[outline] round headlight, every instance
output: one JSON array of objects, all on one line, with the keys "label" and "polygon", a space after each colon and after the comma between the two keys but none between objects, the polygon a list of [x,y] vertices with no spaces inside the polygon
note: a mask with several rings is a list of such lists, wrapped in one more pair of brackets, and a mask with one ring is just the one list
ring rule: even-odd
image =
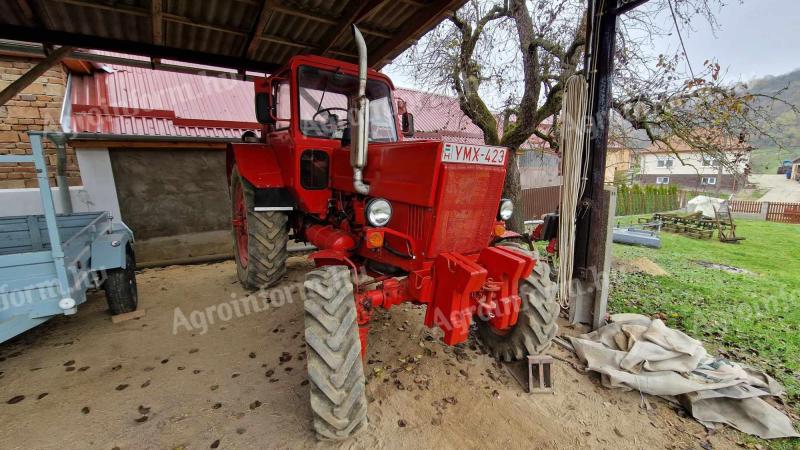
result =
[{"label": "round headlight", "polygon": [[386,200],[379,197],[368,202],[365,211],[366,218],[370,225],[377,227],[383,227],[390,221],[392,214],[392,209],[391,204]]},{"label": "round headlight", "polygon": [[512,201],[508,199],[502,199],[499,206],[498,215],[499,219],[504,220],[504,221],[510,219],[513,213],[514,206]]}]

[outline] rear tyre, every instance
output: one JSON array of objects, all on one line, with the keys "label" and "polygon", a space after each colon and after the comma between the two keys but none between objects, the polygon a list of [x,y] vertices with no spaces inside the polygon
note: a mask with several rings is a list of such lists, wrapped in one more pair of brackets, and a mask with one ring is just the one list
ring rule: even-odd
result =
[{"label": "rear tyre", "polygon": [[231,176],[231,183],[234,253],[237,266],[237,278],[246,289],[252,290],[273,285],[280,281],[286,270],[288,234],[288,215],[282,212],[254,212],[254,188],[250,183],[239,175],[238,168],[234,167]]},{"label": "rear tyre", "polygon": [[561,308],[556,301],[556,285],[550,278],[550,269],[548,264],[531,251],[529,245],[511,241],[498,244],[536,259],[537,261],[530,276],[519,281],[519,294],[522,300],[522,304],[517,323],[511,330],[500,332],[496,330],[486,321],[478,321],[477,326],[480,338],[494,358],[506,361],[519,360],[528,355],[542,354],[550,345],[558,329],[556,321]]},{"label": "rear tyre", "polygon": [[103,285],[106,295],[107,302],[112,315],[116,315],[131,312],[136,310],[138,305],[138,293],[135,276],[136,266],[134,254],[132,249],[129,245],[126,249],[126,267],[114,269],[106,271],[106,279]]},{"label": "rear tyre", "polygon": [[310,400],[313,417],[313,425],[319,438],[325,440],[339,440],[348,438],[364,428],[367,423],[367,402],[365,392],[365,377],[363,369],[356,309],[349,269],[341,266],[329,266],[307,273],[305,284],[305,335],[307,346],[307,365],[310,388]]}]

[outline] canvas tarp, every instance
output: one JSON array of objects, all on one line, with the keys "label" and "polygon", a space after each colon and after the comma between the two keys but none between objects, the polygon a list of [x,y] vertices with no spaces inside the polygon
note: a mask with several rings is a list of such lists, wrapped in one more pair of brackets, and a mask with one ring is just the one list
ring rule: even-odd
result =
[{"label": "canvas tarp", "polygon": [[701,195],[693,198],[687,202],[687,212],[692,213],[697,212],[701,212],[704,217],[715,218],[715,211],[719,211],[724,201],[724,200],[718,198]]},{"label": "canvas tarp", "polygon": [[767,439],[799,436],[788,417],[761,398],[769,396],[779,396],[784,392],[780,384],[766,374],[736,363],[709,355],[700,342],[679,331],[668,328],[660,319],[653,320],[641,315],[627,314],[612,319],[612,323],[588,334],[570,338],[578,358],[586,364],[587,369],[601,373],[603,384],[608,387],[631,389],[652,395],[674,397],[673,401],[679,402],[699,421],[710,428],[719,423],[727,424],[744,432]]}]

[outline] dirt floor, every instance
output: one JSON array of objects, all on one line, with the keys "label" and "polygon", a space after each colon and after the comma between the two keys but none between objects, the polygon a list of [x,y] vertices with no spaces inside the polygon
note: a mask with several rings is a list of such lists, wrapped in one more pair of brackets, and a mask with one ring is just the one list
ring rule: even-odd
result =
[{"label": "dirt floor", "polygon": [[645,257],[640,257],[630,260],[623,260],[614,258],[612,262],[612,267],[618,271],[628,273],[643,273],[655,276],[667,276],[670,274],[653,261]]},{"label": "dirt floor", "polygon": [[[368,361],[369,430],[345,443],[318,443],[311,430],[304,356],[302,305],[295,295],[281,306],[277,294],[267,311],[256,312],[217,306],[247,295],[236,281],[232,261],[214,264],[145,270],[138,275],[141,308],[146,308],[146,317],[117,324],[110,322],[102,292],[94,294],[75,317],[61,317],[0,346],[0,449],[75,449],[331,448],[616,448],[734,448],[743,437],[730,429],[711,434],[661,400],[603,388],[597,376],[580,372],[568,352],[554,345],[556,394],[526,395],[504,368],[485,355],[474,340],[458,348],[445,347],[422,324],[423,309],[407,304],[377,316],[370,337]],[[285,287],[301,281],[309,265],[303,257],[292,257]],[[219,312],[204,331],[200,313],[210,307]]]}]

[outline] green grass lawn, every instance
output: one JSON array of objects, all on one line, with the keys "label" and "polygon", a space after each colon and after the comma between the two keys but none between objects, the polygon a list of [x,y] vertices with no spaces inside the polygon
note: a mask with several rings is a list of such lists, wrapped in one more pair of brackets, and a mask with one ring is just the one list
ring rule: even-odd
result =
[{"label": "green grass lawn", "polygon": [[[698,240],[670,233],[661,233],[662,249],[652,249],[614,244],[613,255],[615,259],[628,260],[640,257],[647,257],[669,272],[670,276],[654,276],[637,273],[612,272],[609,310],[613,313],[636,312],[651,315],[663,313],[667,323],[703,341],[710,352],[718,351],[727,357],[765,370],[783,383],[787,390],[790,404],[796,413],[800,413],[800,225],[755,221],[737,220],[737,235],[748,238],[739,244],[725,244],[716,240]],[[736,274],[700,266],[696,259],[745,269],[753,274]],[[800,445],[799,439],[789,446]]]}]

